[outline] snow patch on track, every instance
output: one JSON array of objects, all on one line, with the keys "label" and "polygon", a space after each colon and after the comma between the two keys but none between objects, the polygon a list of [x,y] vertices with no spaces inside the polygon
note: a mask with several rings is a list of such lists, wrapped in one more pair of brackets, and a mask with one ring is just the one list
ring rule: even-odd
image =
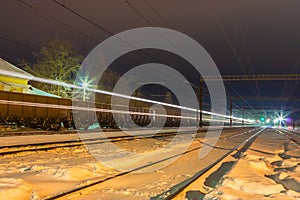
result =
[{"label": "snow patch on track", "polygon": [[232,200],[237,199],[271,199],[269,198],[286,200],[291,199],[300,199],[300,166],[299,149],[294,148],[294,144],[290,143],[284,146],[279,150],[275,151],[273,155],[265,153],[259,153],[251,150],[247,151],[230,172],[225,175],[219,182],[217,187],[207,194],[205,195],[204,199]]}]

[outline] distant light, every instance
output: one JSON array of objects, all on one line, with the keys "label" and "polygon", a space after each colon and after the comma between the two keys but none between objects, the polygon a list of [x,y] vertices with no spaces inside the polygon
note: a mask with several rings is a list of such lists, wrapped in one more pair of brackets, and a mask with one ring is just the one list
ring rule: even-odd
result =
[{"label": "distant light", "polygon": [[83,82],[82,85],[85,89],[86,88],[89,86],[89,83],[85,82]]},{"label": "distant light", "polygon": [[284,119],[286,120],[285,121],[288,123],[292,122],[292,119],[289,117],[288,117]]},{"label": "distant light", "polygon": [[249,122],[254,123],[255,123],[255,119],[247,119]]}]

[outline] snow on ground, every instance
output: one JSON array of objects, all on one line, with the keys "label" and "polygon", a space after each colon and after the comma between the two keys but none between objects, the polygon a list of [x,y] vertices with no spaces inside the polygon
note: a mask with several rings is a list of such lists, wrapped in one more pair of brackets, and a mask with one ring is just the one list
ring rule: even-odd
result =
[{"label": "snow on ground", "polygon": [[259,137],[251,146],[249,150],[245,152],[243,156],[226,175],[222,178],[217,187],[207,194],[204,199],[232,200],[253,199],[278,199],[283,200],[296,199],[300,199],[300,167],[299,146],[289,140],[285,137],[273,131],[273,132],[268,131]]},{"label": "snow on ground", "polygon": [[51,135],[42,135],[24,136],[16,136],[0,137],[0,145],[2,146],[17,145],[28,144],[41,143],[46,141],[47,142],[67,141],[70,140],[79,140],[78,134],[55,134]]},{"label": "snow on ground", "polygon": [[98,177],[106,177],[117,172],[104,166],[92,157],[87,151],[84,146],[77,146],[79,147],[67,148],[60,148],[42,152],[34,152],[20,153],[16,155],[10,155],[2,156],[0,160],[0,199],[39,199],[46,196],[55,194],[56,192],[67,190],[79,185],[82,180],[91,179]]},{"label": "snow on ground", "polygon": [[[219,157],[220,157],[231,148],[238,144],[244,138],[248,138],[250,133],[243,135],[241,139],[237,137],[231,140],[219,140],[212,152],[206,157],[202,159],[199,159],[199,149],[202,145],[203,139],[202,140],[204,134],[201,134],[199,138],[194,141],[190,147],[189,150],[195,149],[189,153],[179,156],[177,160],[167,166],[157,170],[144,173],[132,174],[128,174],[92,187],[79,193],[67,196],[61,199],[113,199],[136,200],[141,200],[148,199],[162,192],[188,178],[201,169],[209,165]],[[227,136],[232,134],[232,132],[228,132],[223,135]],[[157,155],[156,160],[161,159],[160,155]],[[145,143],[141,143],[135,148],[138,148]]]},{"label": "snow on ground", "polygon": [[[0,199],[38,199],[77,187],[85,180],[103,179],[114,176],[120,172],[106,166],[95,159],[83,145],[70,148],[61,148],[40,152],[30,152],[4,156],[0,157]],[[300,198],[298,192],[286,185],[295,183],[291,179],[299,183],[300,172],[299,163],[299,146],[289,141],[282,135],[275,133],[268,133],[258,137],[256,141],[243,156],[224,177],[218,187],[206,187],[206,191],[212,191],[206,195],[205,199],[267,199],[272,197],[276,199],[295,199]],[[248,132],[237,137],[233,135],[233,131],[225,131],[213,150],[206,158],[199,159],[199,149],[202,144],[205,133],[201,133],[189,147],[196,150],[184,155],[178,156],[176,161],[163,168],[145,173],[130,174],[113,179],[102,184],[66,197],[61,199],[119,199],[132,200],[137,199],[144,200],[154,196],[166,190],[170,187],[190,177],[202,168],[207,166],[243,140],[253,134]],[[163,138],[123,141],[114,144],[122,149],[143,154],[143,159],[119,160],[114,161],[121,162],[129,168],[134,164],[139,165],[153,162],[162,158],[163,154],[157,151],[168,143],[170,139]],[[30,136],[31,141],[40,141],[56,138],[56,140],[66,140],[67,135],[52,136]],[[2,142],[6,144],[21,143],[25,136],[18,136]],[[70,135],[72,139],[79,137]],[[105,156],[105,151],[101,152]],[[242,130],[234,130],[239,132]]]},{"label": "snow on ground", "polygon": [[13,199],[17,200],[30,199],[31,197],[32,189],[31,185],[22,179],[16,178],[1,178],[0,181],[0,199]]}]

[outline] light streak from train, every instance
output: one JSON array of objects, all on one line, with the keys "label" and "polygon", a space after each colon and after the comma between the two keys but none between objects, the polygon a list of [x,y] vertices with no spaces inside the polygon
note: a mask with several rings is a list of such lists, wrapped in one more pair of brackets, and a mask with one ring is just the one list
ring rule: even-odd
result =
[{"label": "light streak from train", "polygon": [[[0,74],[7,76],[15,77],[20,78],[26,79],[49,84],[62,86],[65,87],[77,89],[84,89],[87,91],[103,94],[120,97],[123,98],[134,100],[141,101],[149,103],[157,104],[170,107],[177,108],[194,112],[196,112],[200,113],[201,111],[196,109],[177,105],[162,102],[136,97],[121,94],[93,88],[83,88],[83,86],[67,83],[60,81],[42,78],[38,77],[34,77],[27,75],[19,73],[4,70],[0,69]],[[254,123],[254,121],[252,120],[235,117],[217,113],[209,112],[211,111],[206,111],[202,110],[202,113],[205,114],[221,117],[229,119],[242,121],[250,123]]]},{"label": "light streak from train", "polygon": [[[196,120],[197,118],[193,116],[189,116],[173,115],[154,113],[144,112],[132,111],[114,110],[102,108],[89,108],[85,107],[62,105],[52,104],[48,104],[29,102],[18,101],[4,100],[0,100],[0,104],[4,104],[16,106],[22,106],[35,107],[44,108],[59,109],[72,110],[90,112],[98,112],[115,113],[122,114],[139,115],[148,116],[176,118],[181,119],[185,119]],[[224,122],[228,122],[225,120],[219,119],[215,119],[205,118],[204,116],[204,121],[211,121]]]}]

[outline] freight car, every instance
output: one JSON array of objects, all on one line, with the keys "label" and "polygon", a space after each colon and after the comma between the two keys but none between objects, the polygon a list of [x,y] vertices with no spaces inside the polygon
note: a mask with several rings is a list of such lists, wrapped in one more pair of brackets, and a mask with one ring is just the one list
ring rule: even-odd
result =
[{"label": "freight car", "polygon": [[[185,125],[189,126],[195,124],[195,120],[191,119],[181,119],[180,117],[180,111],[173,108],[166,108],[166,112],[165,119],[159,115],[155,116],[149,114],[149,110],[151,105],[144,102],[134,102],[134,106],[130,104],[129,115],[123,114],[119,111],[113,118],[113,111],[109,103],[109,98],[103,98],[107,100],[100,103],[81,101],[75,102],[76,107],[72,106],[72,100],[70,99],[52,97],[29,94],[3,91],[0,91],[0,123],[15,123],[19,126],[31,127],[31,128],[47,130],[59,130],[63,126],[66,128],[74,128],[86,129],[90,126],[96,123],[105,128],[118,128],[115,121],[114,117],[117,117],[119,122],[121,121],[121,126],[127,127],[128,123],[128,116],[130,116],[133,122],[140,126],[147,126],[154,118],[157,123],[161,120],[165,120],[165,126],[171,127],[173,126],[177,127],[183,120]],[[97,121],[85,117],[86,112],[92,112],[96,111]],[[74,122],[73,115],[75,115],[81,119]],[[90,110],[86,108],[93,108],[96,110]]]},{"label": "freight car", "polygon": [[23,126],[35,128],[40,128],[46,130],[58,130],[61,126],[61,122],[68,127],[72,122],[72,117],[67,109],[60,109],[59,107],[65,106],[66,108],[71,106],[71,100],[65,99],[36,95],[21,93],[14,92],[0,91],[0,123],[15,123],[19,126]]}]

